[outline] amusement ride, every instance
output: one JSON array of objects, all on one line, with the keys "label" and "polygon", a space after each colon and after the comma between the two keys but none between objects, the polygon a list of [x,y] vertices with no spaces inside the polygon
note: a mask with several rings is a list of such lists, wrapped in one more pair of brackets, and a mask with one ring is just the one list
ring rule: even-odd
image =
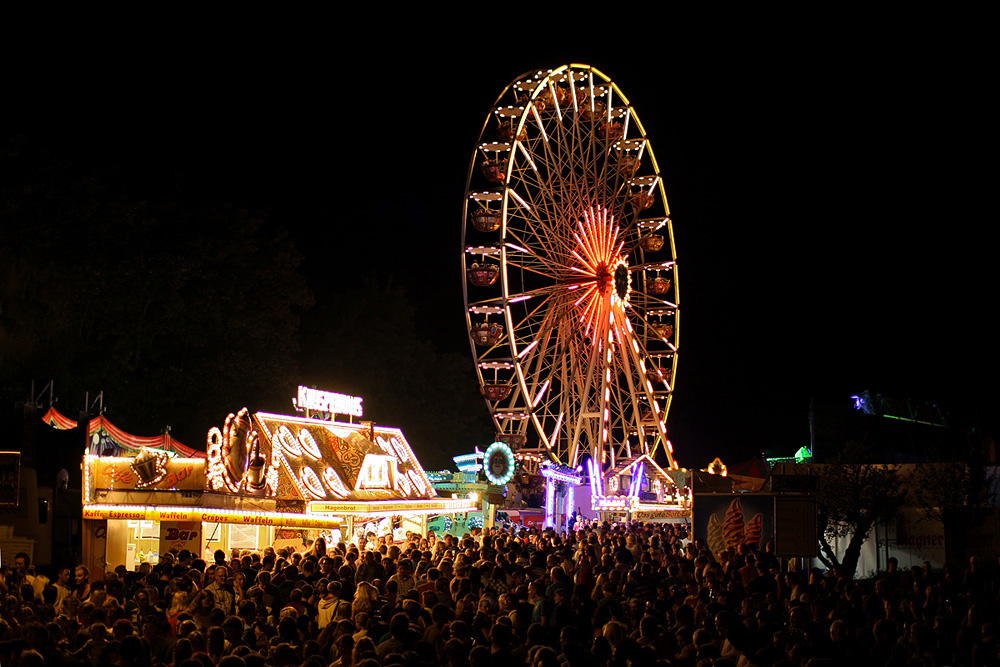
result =
[{"label": "amusement ride", "polygon": [[679,344],[678,273],[672,228],[663,181],[646,130],[628,98],[609,76],[589,65],[569,64],[550,70],[527,72],[505,87],[484,121],[467,175],[462,244],[466,316],[480,388],[494,422],[498,440],[515,450],[535,448],[566,469],[579,469],[589,457],[597,467],[612,468],[641,456],[665,455],[668,469],[679,469],[665,428],[676,377]]}]

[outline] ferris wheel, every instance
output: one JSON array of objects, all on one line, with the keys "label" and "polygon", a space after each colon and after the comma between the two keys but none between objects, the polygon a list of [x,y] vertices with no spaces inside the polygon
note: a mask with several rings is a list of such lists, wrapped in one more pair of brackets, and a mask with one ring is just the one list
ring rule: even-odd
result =
[{"label": "ferris wheel", "polygon": [[480,385],[500,440],[517,447],[538,447],[562,464],[577,467],[587,455],[602,466],[663,449],[671,468],[677,468],[665,426],[676,376],[679,324],[676,254],[664,187],[650,142],[636,112],[618,86],[604,73],[588,65],[572,64],[551,70],[526,73],[505,88],[485,121],[469,168],[464,214],[462,253],[467,324]]}]

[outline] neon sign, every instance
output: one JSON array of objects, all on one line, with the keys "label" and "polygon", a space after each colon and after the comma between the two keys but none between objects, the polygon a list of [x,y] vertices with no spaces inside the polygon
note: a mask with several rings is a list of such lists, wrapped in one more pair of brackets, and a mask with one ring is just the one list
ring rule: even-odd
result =
[{"label": "neon sign", "polygon": [[344,414],[359,417],[363,416],[362,402],[364,398],[337,393],[318,390],[299,385],[297,397],[293,402],[298,410],[305,410],[338,414]]}]

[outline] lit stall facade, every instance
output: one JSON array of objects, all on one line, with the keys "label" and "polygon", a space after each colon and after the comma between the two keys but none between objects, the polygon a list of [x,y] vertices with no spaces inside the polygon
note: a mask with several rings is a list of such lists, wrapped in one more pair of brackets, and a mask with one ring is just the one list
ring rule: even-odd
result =
[{"label": "lit stall facade", "polygon": [[[469,496],[474,494],[480,505],[476,512],[460,515],[438,515],[431,518],[430,527],[440,534],[450,533],[460,537],[473,529],[501,525],[508,526],[513,525],[531,528],[544,528],[546,515],[544,508],[526,506],[524,491],[532,486],[528,480],[536,476],[544,480],[539,465],[543,460],[542,454],[536,451],[514,451],[506,441],[498,440],[481,452],[478,447],[471,453],[452,457],[459,472],[437,471],[428,473],[437,491],[444,496]],[[538,504],[543,504],[545,496],[539,493]]]},{"label": "lit stall facade", "polygon": [[134,454],[124,450],[119,456],[104,456],[88,453],[83,460],[83,563],[92,573],[93,579],[102,576],[106,566],[125,565],[130,571],[143,562],[157,563],[159,554],[173,547],[184,548],[200,553],[203,538],[200,515],[205,481],[206,458],[180,456],[168,449],[149,446]]},{"label": "lit stall facade", "polygon": [[[155,562],[172,538],[183,534],[196,550],[200,544],[190,536],[200,536],[200,530],[188,529],[186,520],[149,521],[136,507],[163,506],[181,513],[186,518],[192,507],[200,506],[205,480],[206,453],[185,446],[167,433],[149,437],[135,436],[116,426],[101,414],[88,421],[84,459],[82,463],[83,497],[82,563],[98,578],[102,577],[107,563],[124,564],[130,569],[147,560]],[[50,407],[41,420],[55,428],[65,430],[76,428],[79,423]]]},{"label": "lit stall facade", "polygon": [[562,531],[574,529],[570,524],[570,519],[574,511],[576,488],[582,481],[581,471],[567,466],[544,462],[540,468],[540,473],[545,479],[545,527]]},{"label": "lit stall facade", "polygon": [[592,460],[588,460],[592,509],[610,518],[623,515],[628,519],[647,521],[667,521],[691,519],[691,489],[685,489],[680,477],[686,473],[679,470],[664,471],[648,454],[619,461],[615,467],[603,472]]},{"label": "lit stall facade", "polygon": [[[314,418],[250,412],[245,408],[227,418],[223,427],[209,431],[207,456],[183,456],[159,443],[148,443],[135,450],[94,446],[84,459],[83,517],[84,521],[83,562],[97,578],[107,569],[123,564],[131,570],[143,561],[156,562],[160,554],[174,547],[205,556],[215,550],[258,549],[268,545],[302,547],[306,540],[322,535],[330,539],[364,543],[366,532],[379,532],[387,523],[397,539],[407,531],[425,533],[428,514],[468,512],[477,508],[470,498],[439,498],[400,429]],[[99,455],[114,451],[118,456]]]},{"label": "lit stall facade", "polygon": [[346,423],[323,419],[241,411],[227,420],[223,430],[213,429],[209,435],[207,484],[213,505],[236,509],[250,500],[263,503],[274,502],[279,512],[301,514],[323,522],[330,538],[342,537],[346,541],[361,542],[364,533],[384,531],[387,517],[394,536],[409,531],[425,534],[427,514],[473,511],[476,503],[468,498],[439,498],[400,429],[378,426],[370,422]]},{"label": "lit stall facade", "polygon": [[486,502],[489,486],[484,482],[479,481],[479,472],[484,468],[482,463],[484,454],[477,446],[473,453],[452,457],[459,471],[455,472],[444,470],[429,472],[428,476],[437,492],[446,497],[469,497],[477,502],[477,510],[471,513],[433,515],[428,517],[428,529],[433,531],[438,535],[453,534],[461,537],[475,528],[483,528],[485,524],[482,503]]},{"label": "lit stall facade", "polygon": [[218,503],[218,497],[206,492],[209,463],[206,458],[171,456],[167,450],[147,447],[134,456],[85,456],[83,464],[83,562],[97,579],[108,568],[124,565],[130,571],[144,562],[157,563],[160,554],[172,549],[187,549],[198,555],[208,555],[216,549],[253,548],[274,543],[283,530],[324,529],[331,523],[327,517],[280,511],[277,503],[250,499],[246,502]]}]

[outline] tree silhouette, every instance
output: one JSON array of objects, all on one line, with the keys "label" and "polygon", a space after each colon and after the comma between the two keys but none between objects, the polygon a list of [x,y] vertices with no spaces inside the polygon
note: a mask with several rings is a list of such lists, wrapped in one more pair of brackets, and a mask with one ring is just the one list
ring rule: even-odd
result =
[{"label": "tree silhouette", "polygon": [[[871,448],[857,441],[849,441],[837,456],[827,461],[823,469],[818,504],[820,532],[820,559],[829,567],[839,569],[846,577],[853,577],[856,571],[862,546],[875,525],[892,519],[903,504],[906,494],[898,466],[879,462]],[[836,538],[849,538],[843,557],[839,558],[831,541]]]},{"label": "tree silhouette", "polygon": [[84,395],[103,390],[109,416],[131,431],[142,434],[158,433],[167,423],[175,427],[174,435],[191,446],[202,447],[206,431],[241,403],[270,407],[289,404],[297,378],[297,336],[300,314],[313,300],[298,270],[300,256],[288,238],[269,228],[263,216],[233,205],[191,197],[180,184],[162,184],[152,191],[138,191],[116,170],[81,165],[12,143],[0,158],[0,171],[4,175],[0,213],[0,382],[5,398],[24,399],[31,380],[55,380],[63,411],[71,414],[83,407]]}]

